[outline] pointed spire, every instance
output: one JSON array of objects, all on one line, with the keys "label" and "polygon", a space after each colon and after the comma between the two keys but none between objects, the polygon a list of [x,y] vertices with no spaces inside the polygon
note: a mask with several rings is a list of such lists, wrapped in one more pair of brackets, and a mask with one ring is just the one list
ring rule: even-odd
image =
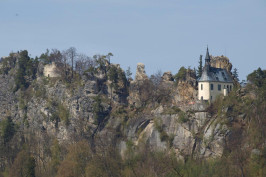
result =
[{"label": "pointed spire", "polygon": [[210,57],[208,47],[207,45],[207,48],[205,60],[205,67],[207,71],[207,73],[210,69]]},{"label": "pointed spire", "polygon": [[206,62],[210,62],[210,57],[208,48],[208,44],[207,47],[207,48],[205,60]]}]

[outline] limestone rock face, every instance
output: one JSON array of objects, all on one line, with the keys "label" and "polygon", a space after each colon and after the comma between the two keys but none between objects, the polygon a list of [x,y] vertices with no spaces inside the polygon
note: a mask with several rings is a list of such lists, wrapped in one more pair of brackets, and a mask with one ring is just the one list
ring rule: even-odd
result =
[{"label": "limestone rock face", "polygon": [[175,95],[176,101],[177,102],[184,101],[182,102],[187,102],[196,100],[198,92],[197,91],[194,86],[187,82],[179,82],[177,89],[177,93],[179,93]]},{"label": "limestone rock face", "polygon": [[138,62],[137,67],[135,78],[135,81],[141,81],[147,79],[148,79],[148,78],[145,71],[145,65],[143,63],[139,63]]},{"label": "limestone rock face", "polygon": [[107,73],[107,79],[105,83],[105,84],[107,87],[107,93],[109,98],[116,103],[121,103],[123,104],[127,102],[128,90],[127,92],[128,82],[125,75],[125,74],[119,64],[110,64],[109,66],[114,69],[117,73],[117,81],[115,82],[111,80],[110,79],[110,69]]},{"label": "limestone rock face", "polygon": [[97,82],[95,81],[88,81],[90,82],[86,82],[84,88],[85,93],[83,93],[87,95],[90,96],[88,95],[97,96],[94,94],[97,94]]},{"label": "limestone rock face", "polygon": [[216,57],[211,56],[211,66],[213,67],[225,69],[230,73],[232,68],[232,64],[230,63],[229,58],[228,58],[225,56],[214,56]]},{"label": "limestone rock face", "polygon": [[169,70],[168,72],[165,72],[162,77],[162,80],[165,81],[174,81],[174,79],[172,74]]},{"label": "limestone rock face", "polygon": [[196,78],[196,74],[194,70],[190,69],[187,69],[186,76],[186,80],[185,81],[195,88],[197,80]]},{"label": "limestone rock face", "polygon": [[[169,101],[162,102],[158,103],[154,106],[149,106],[143,107],[139,90],[142,84],[147,85],[151,84],[145,72],[145,68],[144,64],[139,63],[137,67],[136,78],[130,84],[130,88],[120,79],[117,83],[117,89],[107,87],[112,84],[107,79],[106,72],[99,72],[100,74],[87,73],[83,75],[79,85],[69,88],[62,80],[54,78],[53,82],[40,75],[31,86],[28,97],[21,98],[21,93],[26,94],[19,91],[13,93],[14,79],[11,69],[8,74],[0,74],[0,122],[4,117],[11,116],[13,121],[21,127],[19,131],[32,132],[32,135],[39,134],[42,147],[48,139],[57,138],[60,143],[69,143],[74,142],[78,139],[85,138],[89,141],[97,141],[97,137],[102,142],[116,145],[122,156],[127,150],[127,141],[132,141],[135,146],[147,145],[156,150],[166,151],[167,154],[171,150],[176,153],[177,157],[181,159],[189,155],[205,158],[220,157],[223,151],[225,140],[230,130],[221,123],[222,119],[218,117],[212,117],[205,111],[206,109],[202,103],[196,103],[193,99],[197,97],[195,73],[188,69],[185,80],[179,82],[177,88],[174,84],[171,72],[164,73],[162,77],[163,87],[169,88],[170,92],[165,92],[166,89],[151,87],[146,87],[142,90],[154,90],[158,92],[162,89],[162,92],[170,96]],[[97,95],[102,98],[100,103],[104,116],[104,126],[100,126],[96,123],[96,116],[94,111],[95,99]],[[164,111],[173,105],[177,106],[180,110],[175,109],[168,111]],[[124,90],[129,89],[129,95],[124,94]],[[123,98],[128,99],[128,102],[122,102]],[[114,101],[125,104],[113,104]],[[179,104],[179,101],[183,101],[184,105]],[[112,104],[110,104],[110,98],[112,98]],[[64,117],[58,116],[63,114]],[[111,93],[112,97],[108,97]]]},{"label": "limestone rock face", "polygon": [[[230,131],[226,126],[219,123],[221,120],[212,118],[205,112],[197,112],[187,115],[187,121],[180,121],[180,114],[171,114],[173,115],[165,114],[161,111],[153,110],[154,116],[144,116],[134,120],[128,122],[128,127],[124,133],[127,137],[129,139],[137,146],[143,143],[150,146],[153,149],[162,151],[171,148],[175,152],[177,157],[183,160],[185,156],[191,155],[196,158],[206,158],[221,157],[224,149],[226,138]],[[125,152],[124,142],[122,141],[119,147],[122,157]],[[164,109],[161,106],[160,109]]]},{"label": "limestone rock face", "polygon": [[140,97],[139,90],[142,85],[146,82],[148,82],[148,76],[146,74],[145,69],[145,65],[142,63],[138,63],[137,66],[135,78],[136,79],[130,82],[128,102],[129,104],[134,106],[137,107],[141,107],[142,105],[142,103]]},{"label": "limestone rock face", "polygon": [[186,102],[195,101],[197,97],[198,92],[197,92],[196,88],[197,84],[196,74],[193,70],[189,69],[186,72],[186,76],[185,80],[179,80],[176,92],[177,91],[175,95],[174,96],[176,104],[178,102]]}]

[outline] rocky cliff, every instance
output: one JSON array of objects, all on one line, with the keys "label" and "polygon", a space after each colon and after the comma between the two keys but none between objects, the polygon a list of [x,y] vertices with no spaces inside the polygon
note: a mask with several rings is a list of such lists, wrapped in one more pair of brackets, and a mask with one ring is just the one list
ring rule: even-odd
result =
[{"label": "rocky cliff", "polygon": [[[15,68],[11,69],[9,73],[1,75],[1,117],[4,118],[10,115],[15,123],[19,125],[22,132],[26,130],[38,134],[46,134],[50,137],[55,137],[62,143],[75,141],[76,137],[83,136],[89,139],[97,134],[103,138],[107,138],[110,142],[116,142],[117,149],[120,149],[121,155],[126,150],[124,145],[126,141],[133,141],[136,146],[141,142],[150,145],[153,149],[166,150],[172,149],[181,157],[192,154],[201,157],[222,156],[223,144],[228,133],[225,126],[216,123],[216,118],[212,117],[205,111],[206,106],[194,100],[195,94],[195,82],[192,81],[190,72],[187,75],[187,80],[179,83],[177,87],[174,84],[171,73],[165,73],[159,86],[155,88],[145,73],[145,68],[144,64],[138,64],[135,80],[131,81],[129,86],[121,84],[112,90],[111,86],[112,82],[105,73],[101,71],[96,74],[90,73],[85,73],[78,81],[74,81],[70,84],[58,78],[49,78],[41,75],[32,82],[28,89],[24,91],[20,90],[13,92]],[[96,96],[101,97],[100,105],[102,108],[103,120],[99,124],[94,109]],[[158,97],[157,99],[166,99],[165,93],[174,96],[168,100],[163,100],[161,104],[152,98]],[[182,104],[179,102],[193,100],[195,102],[188,104]],[[147,110],[139,111],[140,107],[146,107]],[[115,136],[118,130],[121,134],[120,137]],[[123,92],[120,90],[128,90],[128,94]],[[153,93],[154,89],[161,93]],[[123,83],[119,79],[116,83]],[[118,68],[120,66],[113,65],[111,66]],[[151,105],[152,101],[158,104]],[[199,134],[202,138],[198,138]]]},{"label": "rocky cliff", "polygon": [[[161,78],[151,80],[145,73],[145,64],[138,64],[135,81],[128,81],[123,70],[117,65],[110,64],[104,68],[96,67],[95,71],[87,71],[82,75],[75,75],[75,79],[68,81],[61,78],[49,78],[38,72],[27,88],[15,90],[17,68],[20,55],[17,55],[13,61],[14,66],[10,67],[0,75],[0,121],[9,116],[17,127],[17,132],[15,146],[19,146],[25,142],[37,143],[38,148],[32,149],[37,155],[36,159],[39,164],[49,160],[44,149],[50,145],[52,139],[57,139],[60,144],[70,144],[84,138],[90,142],[91,146],[96,149],[98,145],[103,143],[113,147],[118,150],[123,158],[128,149],[128,143],[132,142],[134,147],[145,145],[156,151],[173,152],[178,159],[184,160],[190,157],[204,159],[214,158],[222,156],[232,131],[225,122],[230,121],[230,117],[224,117],[230,109],[223,109],[218,116],[211,111],[208,104],[197,101],[197,83],[193,71],[187,71],[186,79],[176,84],[171,73],[166,71]],[[222,59],[223,64],[219,64],[220,58],[215,58],[213,65],[226,68],[231,71],[231,66],[226,59]],[[39,62],[38,71],[42,70],[43,64]],[[3,159],[0,166],[4,166],[8,163]]]}]

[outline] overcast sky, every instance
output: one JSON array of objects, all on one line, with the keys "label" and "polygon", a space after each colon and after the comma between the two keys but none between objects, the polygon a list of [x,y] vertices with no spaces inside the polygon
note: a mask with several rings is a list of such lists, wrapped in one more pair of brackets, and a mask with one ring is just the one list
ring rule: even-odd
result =
[{"label": "overcast sky", "polygon": [[112,62],[120,64],[125,70],[129,65],[134,73],[137,63],[142,61],[146,66],[146,72],[150,75],[159,70],[163,72],[170,71],[175,75],[181,66],[197,67],[200,53],[205,56],[207,44],[209,46],[210,54],[215,56],[222,55],[228,56],[233,64],[239,71],[240,79],[244,79],[246,75],[259,67],[266,69],[266,0],[0,0],[0,56],[7,56],[12,51],[27,49],[32,57],[38,56],[48,48],[66,49],[72,46],[76,47],[78,51],[88,55],[113,53]]}]

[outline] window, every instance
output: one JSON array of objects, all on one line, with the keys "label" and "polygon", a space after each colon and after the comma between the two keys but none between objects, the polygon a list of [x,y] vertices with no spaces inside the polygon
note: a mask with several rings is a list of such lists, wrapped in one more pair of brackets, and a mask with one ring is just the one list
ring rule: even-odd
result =
[{"label": "window", "polygon": [[211,84],[211,90],[213,90],[213,84]]},{"label": "window", "polygon": [[222,85],[218,84],[218,90],[221,91],[221,86]]},{"label": "window", "polygon": [[203,90],[203,84],[201,84],[201,90]]},{"label": "window", "polygon": [[211,99],[212,101],[212,97],[211,95]]},{"label": "window", "polygon": [[232,89],[232,85],[230,85],[230,92]]}]

